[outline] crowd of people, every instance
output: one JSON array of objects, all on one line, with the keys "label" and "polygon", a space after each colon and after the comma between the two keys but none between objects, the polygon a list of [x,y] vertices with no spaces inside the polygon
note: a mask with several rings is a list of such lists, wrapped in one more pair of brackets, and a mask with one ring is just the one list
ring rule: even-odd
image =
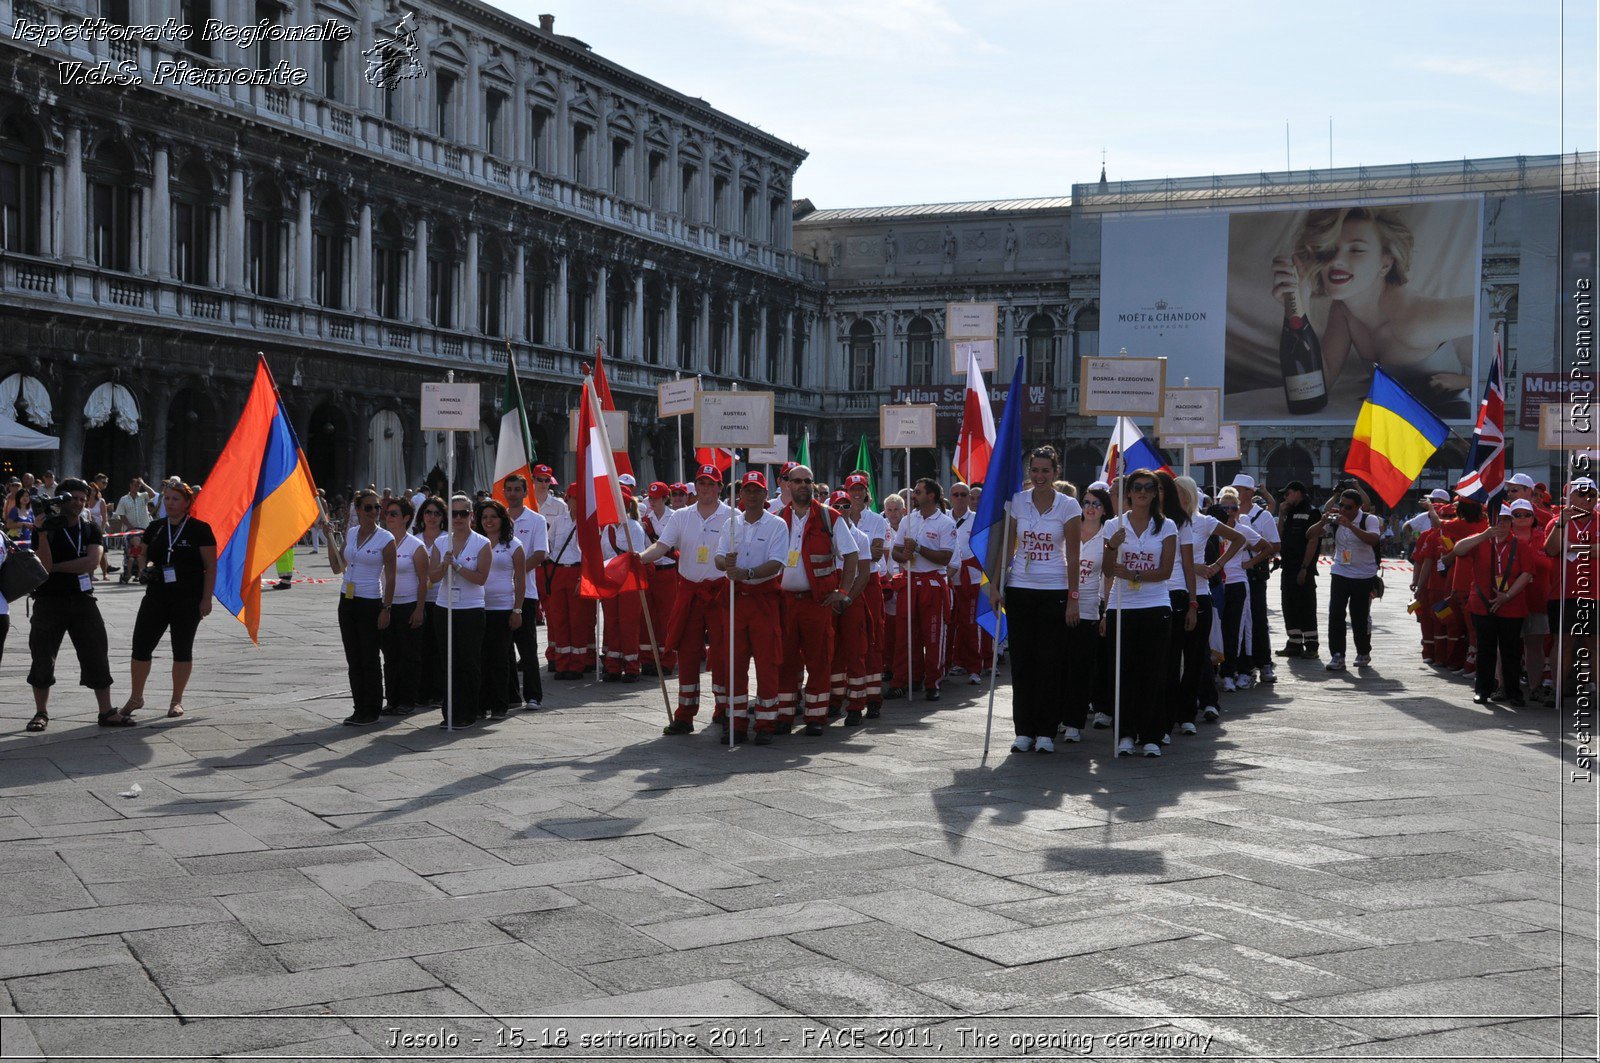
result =
[{"label": "crowd of people", "polygon": [[[1274,657],[1321,660],[1317,587],[1328,564],[1327,671],[1364,673],[1372,664],[1371,602],[1384,593],[1381,554],[1386,525],[1360,487],[1338,489],[1319,507],[1303,482],[1285,484],[1281,499],[1243,473],[1209,498],[1190,477],[1143,469],[1081,488],[1060,479],[1059,455],[1046,445],[1028,454],[1025,487],[1004,503],[1010,535],[990,535],[987,557],[975,557],[970,543],[983,486],[923,479],[875,507],[867,470],[853,470],[834,491],[803,465],[783,465],[773,492],[762,471],[745,472],[726,501],[723,470],[701,465],[690,484],[623,480],[624,520],[601,535],[603,561],[627,555],[642,590],[595,601],[580,594],[583,554],[553,469],[543,464],[503,482],[504,498],[358,489],[336,499],[309,533],[339,581],[338,621],[353,705],[350,727],[437,707],[444,727],[464,728],[543,704],[543,672],[557,681],[677,678],[668,736],[694,732],[709,673],[712,728],[722,737],[764,745],[797,729],[820,736],[833,720],[856,728],[902,697],[939,701],[950,680],[981,684],[1002,659],[1010,663],[1015,753],[1050,753],[1091,729],[1116,727],[1117,755],[1158,757],[1173,740],[1221,717],[1224,695],[1277,681]],[[157,491],[138,478],[111,504],[105,478],[54,480],[16,479],[6,497],[6,528],[49,572],[34,594],[29,646],[36,712],[27,729],[45,730],[59,647],[70,637],[103,727],[131,726],[163,637],[173,659],[170,716],[181,716],[199,622],[210,613],[218,550],[210,527],[188,514],[197,487],[169,478]],[[1413,523],[1412,588],[1425,662],[1472,679],[1478,703],[1553,701],[1556,687],[1590,690],[1595,592],[1594,482],[1576,478],[1562,507],[1521,474],[1488,506],[1437,491]],[[117,574],[146,585],[130,643],[130,697],[112,707],[108,636],[93,586]],[[1269,584],[1276,569],[1284,644],[1274,652],[1269,627]],[[997,647],[978,620],[983,605],[1007,621],[1009,639]],[[289,587],[294,551],[278,566],[278,586]],[[107,543],[121,539],[123,566],[113,565]],[[0,598],[0,653],[10,621]]]}]

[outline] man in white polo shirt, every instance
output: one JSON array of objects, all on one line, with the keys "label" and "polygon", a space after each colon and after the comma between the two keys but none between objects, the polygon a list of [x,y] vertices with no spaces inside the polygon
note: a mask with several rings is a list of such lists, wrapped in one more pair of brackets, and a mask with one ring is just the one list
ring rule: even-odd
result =
[{"label": "man in white polo shirt", "polygon": [[913,511],[904,520],[894,547],[894,559],[909,567],[908,595],[914,629],[908,643],[894,647],[895,675],[911,682],[913,690],[920,685],[927,701],[939,701],[944,673],[951,596],[945,570],[954,555],[958,531],[952,518],[942,510],[943,487],[930,477],[917,480],[912,493]]},{"label": "man in white polo shirt", "polygon": [[[757,677],[757,693],[754,714],[754,742],[759,745],[770,744],[775,729],[783,648],[779,584],[788,545],[788,529],[781,519],[765,510],[767,482],[760,471],[749,471],[741,478],[739,496],[741,513],[724,524],[717,556],[717,568],[727,573],[734,589],[731,717],[737,739],[747,731],[749,670],[753,659]],[[725,645],[712,646],[712,653],[724,652]]]},{"label": "man in white polo shirt", "polygon": [[538,653],[537,626],[533,621],[538,614],[539,602],[538,580],[531,576],[543,568],[549,549],[547,519],[540,513],[525,506],[529,486],[520,474],[513,474],[505,480],[504,490],[513,533],[523,548],[529,576],[525,581],[524,600],[521,605],[524,622],[512,632],[513,666],[510,671],[511,689],[509,701],[510,707],[539,708],[543,698]]}]

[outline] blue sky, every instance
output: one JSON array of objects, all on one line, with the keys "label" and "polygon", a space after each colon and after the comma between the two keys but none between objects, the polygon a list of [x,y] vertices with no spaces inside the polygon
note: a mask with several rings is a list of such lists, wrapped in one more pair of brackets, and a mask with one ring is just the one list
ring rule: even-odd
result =
[{"label": "blue sky", "polygon": [[1256,0],[1110,3],[923,0],[496,0],[499,6],[533,23],[542,11],[557,15],[556,31],[583,39],[598,53],[796,144],[811,153],[797,175],[796,194],[831,207],[1068,194],[1072,183],[1097,178],[1103,148],[1113,180],[1284,169],[1286,120],[1294,169],[1328,166],[1330,116],[1335,167],[1594,149],[1596,142],[1595,3],[1563,0],[1354,0],[1326,6]]}]

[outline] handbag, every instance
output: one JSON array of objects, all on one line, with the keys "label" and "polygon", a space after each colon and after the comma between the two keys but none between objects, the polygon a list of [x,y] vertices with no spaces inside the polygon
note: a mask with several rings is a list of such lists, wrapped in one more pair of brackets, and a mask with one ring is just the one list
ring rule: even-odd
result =
[{"label": "handbag", "polygon": [[32,550],[13,544],[7,549],[5,559],[0,565],[0,594],[10,603],[31,593],[45,581],[48,575],[42,563]]}]

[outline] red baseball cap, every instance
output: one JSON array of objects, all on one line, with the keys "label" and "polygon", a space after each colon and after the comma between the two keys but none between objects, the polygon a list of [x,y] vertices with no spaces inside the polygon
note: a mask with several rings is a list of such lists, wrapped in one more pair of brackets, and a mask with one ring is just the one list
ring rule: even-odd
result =
[{"label": "red baseball cap", "polygon": [[780,478],[786,478],[790,471],[798,466],[798,462],[789,461],[781,464],[779,468],[778,474]]},{"label": "red baseball cap", "polygon": [[554,471],[549,465],[543,464],[534,465],[531,471],[532,475],[536,477],[542,476],[547,477],[554,477]]},{"label": "red baseball cap", "polygon": [[624,484],[620,484],[620,495],[626,500],[631,500],[634,498],[633,489],[630,485]]},{"label": "red baseball cap", "polygon": [[648,496],[652,499],[661,499],[668,498],[671,493],[671,489],[666,482],[657,481],[650,484],[648,490]]},{"label": "red baseball cap", "polygon": [[689,486],[681,482],[674,482],[670,488],[671,494],[682,494],[687,495],[689,492]]},{"label": "red baseball cap", "polygon": [[740,482],[741,487],[754,484],[760,487],[764,492],[767,488],[767,484],[765,476],[759,471],[752,470],[744,474]]},{"label": "red baseball cap", "polygon": [[842,504],[849,505],[850,501],[849,497],[844,490],[835,490],[829,498],[829,505],[836,508]]},{"label": "red baseball cap", "polygon": [[844,482],[844,486],[846,489],[857,486],[866,487],[871,487],[866,476],[859,474],[854,474],[847,477]]},{"label": "red baseball cap", "polygon": [[705,464],[700,466],[695,476],[696,480],[703,478],[710,479],[719,484],[723,483],[723,477],[721,472],[715,465],[709,464]]}]

